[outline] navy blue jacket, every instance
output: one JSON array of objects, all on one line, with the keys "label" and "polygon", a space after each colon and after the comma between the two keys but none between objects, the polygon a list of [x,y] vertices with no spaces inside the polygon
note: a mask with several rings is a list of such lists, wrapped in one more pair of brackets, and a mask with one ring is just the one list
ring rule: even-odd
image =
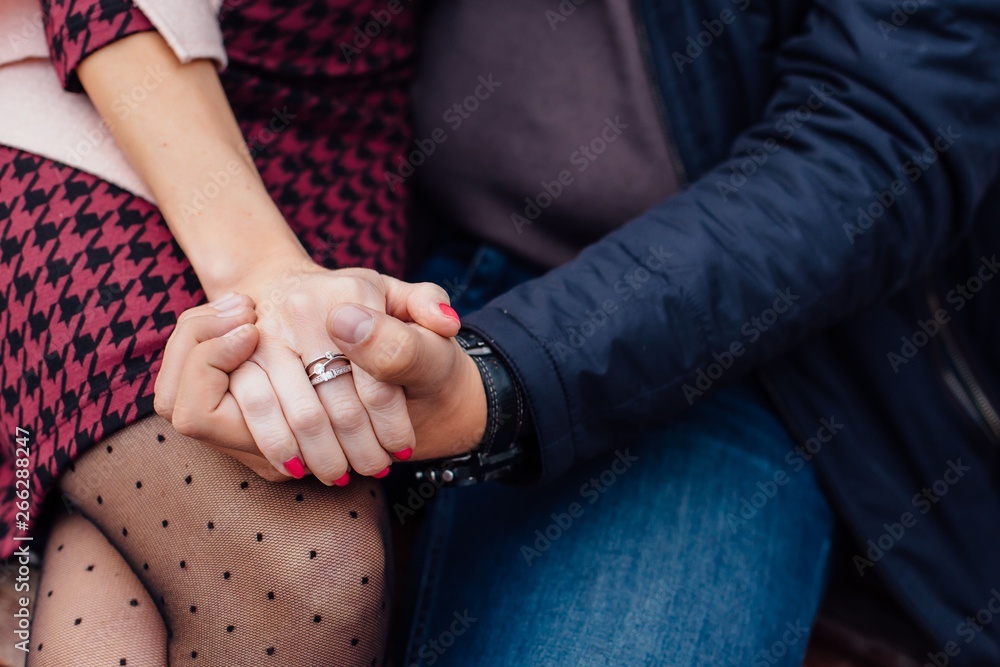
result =
[{"label": "navy blue jacket", "polygon": [[1000,664],[1000,617],[983,626],[965,619],[990,606],[1000,609],[1000,520],[1000,494],[996,457],[1000,436],[997,402],[1000,221],[1000,2],[990,0],[637,0],[638,28],[685,189],[582,252],[577,259],[498,298],[464,322],[485,335],[507,357],[527,395],[541,441],[545,479],[610,448],[623,428],[667,420],[716,387],[757,372],[804,451],[814,451],[829,492],[857,538],[859,570],[878,572],[940,646],[957,652],[950,664]]}]

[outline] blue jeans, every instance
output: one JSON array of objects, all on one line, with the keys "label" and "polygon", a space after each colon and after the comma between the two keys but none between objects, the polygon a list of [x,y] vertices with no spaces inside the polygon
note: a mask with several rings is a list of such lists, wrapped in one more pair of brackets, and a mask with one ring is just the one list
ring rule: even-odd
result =
[{"label": "blue jeans", "polygon": [[[752,381],[719,391],[665,426],[652,429],[638,440],[609,443],[608,453],[545,488],[524,488],[494,484],[439,490],[428,504],[413,576],[413,621],[403,666],[496,667],[639,665],[800,666],[824,586],[835,519],[809,464],[799,466],[794,443]],[[413,277],[438,281],[452,291],[456,309],[466,312],[534,273],[491,248],[448,244]]]}]

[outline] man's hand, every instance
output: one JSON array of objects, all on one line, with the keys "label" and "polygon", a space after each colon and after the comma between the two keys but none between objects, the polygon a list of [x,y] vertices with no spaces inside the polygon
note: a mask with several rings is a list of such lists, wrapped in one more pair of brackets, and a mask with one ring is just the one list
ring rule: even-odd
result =
[{"label": "man's hand", "polygon": [[474,362],[452,338],[444,338],[415,323],[407,323],[360,305],[346,304],[334,308],[329,319],[330,336],[351,361],[377,380],[404,386],[410,418],[416,434],[415,459],[429,459],[456,455],[468,451],[477,445],[484,435],[487,419],[486,395],[481,376]]},{"label": "man's hand", "polygon": [[447,292],[432,283],[411,284],[398,281],[369,269],[351,268],[328,270],[310,261],[284,255],[259,264],[230,289],[254,299],[257,317],[258,342],[248,362],[229,373],[229,392],[236,399],[248,427],[262,454],[279,470],[301,478],[307,469],[325,484],[345,485],[353,474],[381,477],[387,474],[392,461],[408,459],[415,444],[402,387],[376,381],[362,370],[312,386],[304,365],[328,353],[342,353],[330,338],[325,321],[336,305],[355,302],[424,325],[444,335],[452,335],[459,330],[458,318],[446,315]]},{"label": "man's hand", "polygon": [[[364,307],[351,304],[334,307],[328,322],[329,334],[360,369],[373,371],[370,382],[404,383],[406,406],[416,433],[415,460],[449,456],[467,451],[480,442],[486,426],[486,395],[477,367],[454,340],[445,338],[422,327]],[[241,296],[238,307],[221,312],[210,303],[185,311],[170,339],[155,387],[157,412],[170,419],[179,432],[207,443],[240,461],[268,480],[288,479],[263,456],[230,389],[230,374],[250,358],[259,342],[253,299]],[[406,317],[406,304],[388,304],[394,315]]]}]

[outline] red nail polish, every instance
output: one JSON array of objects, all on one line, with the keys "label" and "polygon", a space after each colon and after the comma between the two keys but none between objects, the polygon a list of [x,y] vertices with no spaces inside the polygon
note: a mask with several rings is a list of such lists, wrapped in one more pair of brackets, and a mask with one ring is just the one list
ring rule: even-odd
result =
[{"label": "red nail polish", "polygon": [[349,472],[333,482],[336,486],[341,487],[345,486],[349,483],[350,479],[350,475]]},{"label": "red nail polish", "polygon": [[457,313],[454,308],[447,304],[443,303],[439,303],[439,308],[444,315],[456,321],[460,321],[459,317]]},{"label": "red nail polish", "polygon": [[411,458],[413,452],[412,448],[407,448],[394,453],[393,455],[396,459],[401,461],[405,461]]},{"label": "red nail polish", "polygon": [[390,467],[387,467],[382,471],[373,475],[374,478],[378,478],[380,479],[385,477],[389,474],[390,470]]},{"label": "red nail polish", "polygon": [[296,479],[300,479],[304,477],[305,473],[304,466],[301,460],[296,455],[286,461],[283,464],[288,474]]}]

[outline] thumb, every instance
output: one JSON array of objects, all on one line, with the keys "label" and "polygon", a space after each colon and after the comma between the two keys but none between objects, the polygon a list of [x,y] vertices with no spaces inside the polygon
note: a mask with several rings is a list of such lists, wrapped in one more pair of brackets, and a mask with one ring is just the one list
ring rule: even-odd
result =
[{"label": "thumb", "polygon": [[356,304],[343,304],[333,309],[328,322],[330,335],[340,349],[349,359],[377,380],[416,389],[432,385],[444,378],[452,354],[451,347],[454,343],[416,324],[408,324],[390,316]]},{"label": "thumb", "polygon": [[176,423],[197,423],[203,421],[200,417],[214,412],[224,405],[229,387],[229,375],[252,355],[259,338],[258,330],[254,325],[247,323],[222,336],[198,344],[187,356],[177,385],[182,389],[169,396],[157,396],[159,403],[157,412],[162,416]]}]

